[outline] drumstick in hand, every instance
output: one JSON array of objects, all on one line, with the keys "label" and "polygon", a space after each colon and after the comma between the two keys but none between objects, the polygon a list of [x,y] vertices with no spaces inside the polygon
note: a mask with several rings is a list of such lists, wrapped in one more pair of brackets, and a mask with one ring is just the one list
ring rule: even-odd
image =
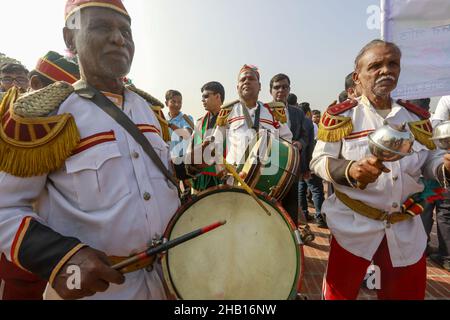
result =
[{"label": "drumstick in hand", "polygon": [[127,267],[140,261],[143,261],[151,257],[169,250],[184,243],[200,236],[216,229],[226,224],[226,221],[220,221],[204,228],[197,230],[173,240],[167,242],[159,246],[151,248],[128,259],[111,267],[111,268],[119,271]]},{"label": "drumstick in hand", "polygon": [[243,188],[258,204],[266,213],[269,217],[270,216],[272,215],[262,202],[256,195],[253,191],[247,184],[239,175],[233,166],[227,163],[225,159],[223,157],[223,162],[227,171],[232,174],[235,179],[241,184]]}]

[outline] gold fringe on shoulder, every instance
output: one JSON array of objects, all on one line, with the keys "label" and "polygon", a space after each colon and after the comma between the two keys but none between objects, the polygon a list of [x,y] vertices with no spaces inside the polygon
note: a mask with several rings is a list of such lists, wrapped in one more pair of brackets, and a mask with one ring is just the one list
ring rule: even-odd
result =
[{"label": "gold fringe on shoulder", "polygon": [[318,135],[318,139],[325,142],[339,142],[353,132],[353,128],[352,119],[349,117],[335,116],[325,113],[323,117],[319,126]]},{"label": "gold fringe on shoulder", "polygon": [[420,120],[422,121],[409,122],[408,125],[410,129],[416,140],[429,149],[432,150],[436,149],[436,145],[435,144],[431,139],[433,135],[432,130],[432,126],[430,120]]},{"label": "gold fringe on shoulder", "polygon": [[228,118],[230,114],[233,109],[234,105],[238,103],[239,101],[240,100],[236,100],[232,102],[226,104],[221,107],[221,110],[216,121],[217,126],[218,126],[222,127],[227,125],[228,123]]},{"label": "gold fringe on shoulder", "polygon": [[[12,92],[6,96],[1,105],[1,114],[2,124],[0,127],[0,170],[15,176],[22,177],[29,177],[43,175],[58,169],[63,165],[65,160],[72,155],[72,153],[79,143],[80,139],[77,127],[75,121],[71,115],[67,114],[50,117],[24,118],[14,113],[14,105],[18,97],[17,93]],[[29,137],[29,140],[21,139],[21,132],[26,132]],[[41,132],[45,129],[45,133]]]}]

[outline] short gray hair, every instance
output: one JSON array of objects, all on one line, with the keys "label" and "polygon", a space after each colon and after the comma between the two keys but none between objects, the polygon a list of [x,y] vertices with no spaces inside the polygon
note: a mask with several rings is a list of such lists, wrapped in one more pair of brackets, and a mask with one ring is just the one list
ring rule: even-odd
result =
[{"label": "short gray hair", "polygon": [[400,54],[400,58],[402,55],[401,49],[393,42],[389,42],[379,39],[375,39],[370,42],[364,46],[358,54],[355,60],[355,71],[358,67],[358,65],[362,57],[371,49],[376,46],[381,45],[389,46],[393,48]]}]

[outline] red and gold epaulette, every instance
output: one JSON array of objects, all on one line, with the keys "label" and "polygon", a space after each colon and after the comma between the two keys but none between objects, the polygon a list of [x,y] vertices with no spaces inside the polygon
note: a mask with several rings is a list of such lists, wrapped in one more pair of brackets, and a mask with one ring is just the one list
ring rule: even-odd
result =
[{"label": "red and gold epaulette", "polygon": [[421,120],[407,123],[411,132],[414,136],[416,140],[429,149],[432,150],[436,149],[436,146],[433,140],[431,140],[431,139],[433,135],[433,128],[430,120],[428,119],[424,119],[426,120]]},{"label": "red and gold epaulette", "polygon": [[433,135],[433,130],[432,125],[430,120],[429,120],[431,116],[430,112],[408,101],[402,100],[397,100],[397,104],[402,106],[419,117],[422,120],[410,122],[409,121],[408,125],[415,138],[417,141],[431,150],[434,150],[436,147],[435,143],[431,139]]},{"label": "red and gold epaulette", "polygon": [[422,120],[429,119],[431,116],[430,112],[408,101],[403,100],[399,99],[401,100],[397,100],[397,104],[398,104],[404,107],[409,111],[413,113],[422,119]]},{"label": "red and gold epaulette", "polygon": [[230,114],[234,107],[239,101],[240,100],[236,100],[234,101],[226,104],[221,107],[221,110],[217,118],[216,122],[217,126],[223,127],[224,126],[228,125],[228,119]]},{"label": "red and gold epaulette", "polygon": [[161,107],[159,106],[151,106],[151,108],[157,118],[158,121],[160,125],[162,131],[161,134],[162,139],[166,142],[167,142],[171,141],[169,128],[169,124],[165,117]]},{"label": "red and gold epaulette", "polygon": [[270,111],[275,121],[279,122],[283,124],[287,123],[286,105],[285,107],[284,103],[278,102],[277,102],[266,103],[265,105]]},{"label": "red and gold epaulette", "polygon": [[324,114],[321,120],[319,127],[318,135],[318,139],[325,142],[339,142],[347,136],[353,132],[353,126],[351,117],[344,117],[339,115],[357,106],[359,101],[353,100],[348,100],[340,104],[331,106],[330,106]]},{"label": "red and gold epaulette", "polygon": [[[72,155],[80,140],[78,131],[72,115],[68,114],[53,116],[36,116],[34,115],[46,113],[50,110],[56,110],[62,102],[73,92],[73,88],[67,83],[55,83],[50,86],[25,96],[19,98],[17,90],[13,88],[5,97],[1,104],[0,149],[0,170],[19,177],[29,177],[47,174],[60,168],[66,159]],[[33,115],[27,118],[28,114]],[[55,91],[60,93],[55,95]]]},{"label": "red and gold epaulette", "polygon": [[335,116],[343,113],[357,106],[358,105],[358,101],[357,100],[349,99],[339,104],[333,105],[328,108],[326,112],[327,113],[330,115]]}]

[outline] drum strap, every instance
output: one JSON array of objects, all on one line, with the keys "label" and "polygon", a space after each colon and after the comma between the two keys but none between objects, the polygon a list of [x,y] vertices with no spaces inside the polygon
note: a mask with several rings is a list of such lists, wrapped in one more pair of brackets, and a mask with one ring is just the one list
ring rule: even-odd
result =
[{"label": "drum strap", "polygon": [[[257,135],[259,134],[260,120],[261,108],[262,108],[260,103],[258,101],[255,113],[255,122],[253,123],[252,119],[246,106],[242,103],[242,107],[246,123],[248,128],[251,129],[255,130],[255,131]],[[244,157],[246,158],[244,160],[249,158],[250,154],[250,152],[253,148],[254,144],[253,145],[249,145],[246,149]]]},{"label": "drum strap", "polygon": [[157,154],[150,142],[132,120],[110,100],[102,93],[84,81],[80,81],[74,84],[75,91],[80,97],[91,100],[96,105],[106,113],[125,129],[143,149],[148,156],[166,177],[170,181],[175,185],[180,196],[181,193],[179,185],[175,178],[165,166]]},{"label": "drum strap", "polygon": [[258,101],[258,104],[255,115],[255,122],[253,123],[252,119],[246,106],[243,103],[242,106],[244,115],[247,126],[249,129],[253,129],[257,132],[259,131],[260,123],[261,105]]}]

